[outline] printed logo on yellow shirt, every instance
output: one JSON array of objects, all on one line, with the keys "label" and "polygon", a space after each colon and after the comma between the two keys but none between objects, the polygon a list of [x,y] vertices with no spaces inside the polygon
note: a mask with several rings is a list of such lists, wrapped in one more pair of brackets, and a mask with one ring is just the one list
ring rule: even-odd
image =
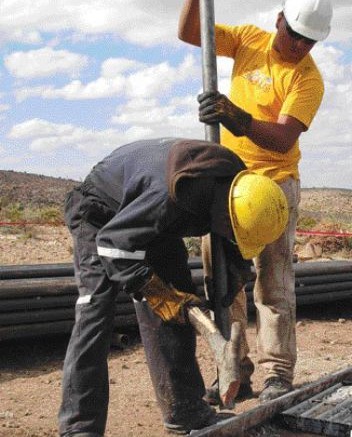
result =
[{"label": "printed logo on yellow shirt", "polygon": [[265,75],[261,70],[257,69],[250,72],[244,73],[243,77],[253,84],[256,85],[261,88],[261,90],[265,92],[269,92],[272,84],[272,78]]}]

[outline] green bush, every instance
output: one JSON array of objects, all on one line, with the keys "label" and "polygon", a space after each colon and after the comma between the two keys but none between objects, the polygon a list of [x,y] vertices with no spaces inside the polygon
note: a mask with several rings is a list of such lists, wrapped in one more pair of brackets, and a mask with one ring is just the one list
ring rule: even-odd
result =
[{"label": "green bush", "polygon": [[5,218],[6,219],[12,222],[16,222],[23,221],[24,219],[24,215],[25,213],[23,205],[19,203],[14,203],[10,204],[3,210]]},{"label": "green bush", "polygon": [[310,230],[316,226],[318,222],[317,221],[315,218],[308,216],[303,216],[298,218],[297,228],[301,230]]},{"label": "green bush", "polygon": [[32,206],[25,207],[20,203],[10,203],[5,206],[1,206],[2,204],[0,203],[0,220],[4,221],[15,222],[26,222],[42,224],[48,223],[53,224],[61,224],[64,220],[63,216],[63,212],[61,208],[56,206],[48,206],[39,208],[37,207],[30,207]]},{"label": "green bush", "polygon": [[44,223],[48,222],[51,223],[59,223],[63,222],[63,215],[62,210],[57,207],[52,207],[47,207],[43,208],[38,211],[38,218],[40,222],[44,222]]}]

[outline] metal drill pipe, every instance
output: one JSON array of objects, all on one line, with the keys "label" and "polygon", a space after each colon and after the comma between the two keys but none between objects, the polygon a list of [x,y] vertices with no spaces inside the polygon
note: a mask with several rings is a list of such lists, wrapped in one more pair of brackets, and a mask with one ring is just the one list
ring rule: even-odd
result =
[{"label": "metal drill pipe", "polygon": [[[200,7],[201,40],[202,56],[203,91],[217,91],[217,70],[215,40],[215,25],[214,0],[200,0]],[[222,243],[221,238],[215,234],[211,234],[211,244],[213,277],[214,295],[214,311],[215,321],[221,333],[226,340],[230,339],[231,333],[229,314],[228,309],[222,306],[222,297],[226,295],[228,286],[225,254]],[[220,143],[220,133],[219,124],[205,125],[205,138],[209,141]]]},{"label": "metal drill pipe", "polygon": [[[217,66],[216,57],[214,23],[215,23],[214,2],[213,0],[201,0],[200,5],[201,40],[202,58],[202,64],[203,86],[204,91],[217,91],[218,86],[217,79]],[[220,132],[219,123],[214,124],[205,124],[205,136],[206,140],[218,143],[220,142]]]}]

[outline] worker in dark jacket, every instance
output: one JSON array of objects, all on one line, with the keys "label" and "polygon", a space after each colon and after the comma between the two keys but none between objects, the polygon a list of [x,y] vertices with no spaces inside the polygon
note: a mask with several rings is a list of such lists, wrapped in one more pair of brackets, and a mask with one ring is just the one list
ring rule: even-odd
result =
[{"label": "worker in dark jacket", "polygon": [[[189,305],[200,305],[187,263],[187,252],[182,237],[199,236],[214,232],[223,238],[229,261],[228,270],[242,275],[242,283],[248,271],[248,261],[282,233],[287,221],[287,204],[280,188],[268,178],[249,172],[237,156],[222,146],[204,141],[170,138],[135,142],[117,149],[95,166],[82,184],[69,193],[66,202],[65,218],[73,238],[75,271],[79,292],[76,308],[76,317],[64,364],[63,397],[59,417],[61,436],[94,437],[104,436],[108,406],[108,378],[107,359],[113,327],[116,295],[120,289],[134,296],[137,316],[150,374],[166,428],[171,432],[185,433],[214,423],[215,413],[204,401],[204,384],[195,356],[195,330],[187,321],[185,310]],[[235,269],[230,269],[234,259],[237,264]]]}]

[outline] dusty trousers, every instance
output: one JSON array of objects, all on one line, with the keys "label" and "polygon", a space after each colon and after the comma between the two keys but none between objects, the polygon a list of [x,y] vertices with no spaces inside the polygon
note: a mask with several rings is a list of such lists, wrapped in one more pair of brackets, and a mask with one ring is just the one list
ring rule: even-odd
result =
[{"label": "dusty trousers", "polygon": [[174,323],[166,323],[153,313],[145,300],[135,303],[137,317],[152,382],[158,404],[162,414],[164,425],[168,430],[187,430],[202,427],[213,414],[213,411],[206,402],[202,399],[205,393],[204,383],[195,356],[196,341],[194,329],[191,325],[178,325]]},{"label": "dusty trousers", "polygon": [[118,284],[114,284],[108,279],[97,252],[95,238],[101,224],[108,222],[113,213],[95,194],[93,188],[84,185],[72,191],[66,201],[65,218],[73,239],[74,247],[74,255],[75,277],[78,288],[79,294],[75,309],[75,322],[64,361],[62,388],[62,401],[59,413],[59,432],[61,436],[70,436],[80,432],[95,433],[100,436],[104,434],[108,408],[109,389],[107,359],[113,327],[114,309],[114,302],[118,289]]},{"label": "dusty trousers", "polygon": [[[119,283],[110,281],[97,253],[96,238],[98,230],[116,214],[101,197],[92,185],[84,183],[79,188],[72,191],[66,201],[65,218],[73,239],[74,251],[75,276],[79,292],[76,308],[75,322],[67,350],[64,363],[62,387],[62,401],[59,413],[59,432],[62,437],[73,436],[78,433],[89,433],[89,435],[104,435],[107,420],[109,397],[109,384],[107,360],[114,323],[115,299],[120,287]],[[165,422],[170,419],[171,425],[182,416],[189,406],[188,400],[194,403],[200,402],[204,392],[204,384],[195,357],[195,333],[191,325],[179,328],[167,324],[161,328],[161,336],[145,342],[145,347],[151,346],[151,350],[146,351],[151,363],[156,362],[161,356],[171,367],[166,369],[166,374],[171,369],[171,380],[165,380],[169,398],[165,399],[159,385],[156,386],[156,394]],[[163,280],[172,282],[176,288],[190,292],[195,290],[187,264],[187,251],[181,238],[168,237],[151,243],[146,248],[146,261]],[[151,366],[150,371],[153,381],[158,379],[158,369]],[[160,325],[160,321],[151,314],[152,322]],[[176,368],[173,362],[174,358],[178,360]],[[140,330],[144,331],[142,322]]]},{"label": "dusty trousers", "polygon": [[[297,357],[296,348],[296,334],[295,330],[296,320],[296,309],[295,280],[293,264],[293,254],[296,228],[298,216],[298,207],[300,199],[300,182],[290,178],[279,184],[286,196],[289,208],[289,221],[285,231],[279,239],[265,247],[263,251],[254,261],[257,277],[254,287],[254,301],[256,308],[257,345],[258,357],[258,363],[264,366],[266,370],[266,379],[277,376],[291,383],[294,376],[294,369]],[[240,321],[244,328],[247,324],[246,301],[242,291],[236,298],[232,307],[233,319]],[[247,354],[249,350],[247,342],[245,341],[243,355]]]},{"label": "dusty trousers", "polygon": [[[202,399],[205,393],[205,387],[196,358],[196,333],[193,327],[189,323],[185,324],[168,323],[164,322],[151,311],[146,301],[135,302],[136,312],[151,378],[158,403],[166,428],[176,430],[197,427],[206,421],[214,412]],[[166,241],[160,241],[149,247],[146,256],[147,262],[152,265],[155,272],[165,283],[172,283],[174,287],[185,292],[194,293],[195,289],[187,262],[188,254],[181,237]]]},{"label": "dusty trousers", "polygon": [[297,357],[296,344],[296,310],[295,279],[293,263],[293,256],[295,237],[298,215],[298,207],[300,199],[300,182],[290,178],[279,185],[285,194],[289,205],[289,220],[286,230],[278,240],[267,246],[259,256],[254,260],[257,276],[254,288],[254,299],[257,315],[257,338],[258,362],[266,368],[266,379],[273,376],[277,376],[291,383],[294,376],[294,369]]},{"label": "dusty trousers", "polygon": [[[266,368],[266,379],[273,376],[277,376],[292,383],[296,358],[296,335],[295,331],[296,319],[296,308],[295,285],[293,262],[293,253],[296,227],[298,216],[298,207],[300,199],[300,182],[290,178],[279,184],[286,196],[289,208],[289,221],[285,231],[279,239],[265,247],[263,251],[254,261],[257,277],[254,288],[254,301],[256,308],[257,340],[258,362]],[[235,298],[230,310],[232,320],[240,322],[241,326],[241,360],[245,361],[249,351],[248,343],[246,338],[247,318],[247,302],[245,290],[241,290]],[[205,275],[211,277],[211,256],[208,246],[208,242],[205,238],[202,244],[203,259]],[[243,380],[251,376],[244,373]]]}]

